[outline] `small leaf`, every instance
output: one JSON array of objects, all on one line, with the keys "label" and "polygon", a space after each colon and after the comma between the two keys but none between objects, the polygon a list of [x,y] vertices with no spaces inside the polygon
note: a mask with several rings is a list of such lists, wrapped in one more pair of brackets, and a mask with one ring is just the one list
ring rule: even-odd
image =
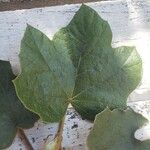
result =
[{"label": "small leaf", "polygon": [[57,142],[58,144],[57,138],[56,138],[50,142],[46,143],[44,149],[45,150],[56,150]]},{"label": "small leaf", "polygon": [[47,38],[42,32],[30,26],[28,26],[21,44],[20,60],[22,71],[20,75],[15,79],[14,83],[19,97],[26,107],[39,114],[44,121],[53,122],[60,121],[63,116],[64,116],[69,103],[71,103],[74,107],[84,118],[93,120],[96,114],[104,110],[107,106],[112,109],[117,108],[125,108],[128,95],[135,89],[141,79],[141,60],[134,47],[125,47],[113,48],[111,47],[112,33],[107,22],[102,19],[95,11],[87,6],[83,5],[81,7],[67,27],[61,29],[54,37],[52,41]]},{"label": "small leaf", "polygon": [[32,113],[26,109],[24,107],[18,99],[16,95],[14,86],[13,85],[12,81],[15,77],[13,73],[12,72],[9,62],[0,60],[0,149],[6,148],[6,147],[10,146],[16,134],[17,130],[17,128],[29,128],[33,126],[35,122],[38,118],[38,116]]},{"label": "small leaf", "polygon": [[61,139],[60,141],[59,136],[57,136],[53,139],[55,140],[49,141],[49,140],[45,143],[44,148],[44,150],[62,150],[61,146],[60,148]]},{"label": "small leaf", "polygon": [[97,115],[94,124],[94,126],[89,135],[87,141],[88,150],[149,150],[150,148],[150,140],[144,141],[142,142],[134,138],[134,134],[137,129],[147,122],[147,120],[141,115],[134,112],[134,111],[130,109],[124,110],[126,111],[121,110],[117,110],[117,109],[112,111],[109,109],[105,109],[105,110]]}]

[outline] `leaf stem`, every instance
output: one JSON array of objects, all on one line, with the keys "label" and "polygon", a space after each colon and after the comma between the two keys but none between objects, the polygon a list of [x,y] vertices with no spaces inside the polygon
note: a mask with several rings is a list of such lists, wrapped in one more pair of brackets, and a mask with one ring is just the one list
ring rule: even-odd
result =
[{"label": "leaf stem", "polygon": [[22,129],[19,128],[18,131],[18,135],[24,145],[25,145],[26,149],[27,150],[33,150],[33,148],[27,137]]},{"label": "leaf stem", "polygon": [[60,121],[57,133],[55,136],[55,138],[57,138],[56,150],[62,150],[62,145],[61,145],[63,137],[62,137],[64,125],[65,119],[65,115],[61,121]]}]

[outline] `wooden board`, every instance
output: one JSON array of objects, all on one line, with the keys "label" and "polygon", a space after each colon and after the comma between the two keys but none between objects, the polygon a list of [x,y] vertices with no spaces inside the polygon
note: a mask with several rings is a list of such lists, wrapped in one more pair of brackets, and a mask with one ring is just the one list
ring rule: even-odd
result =
[{"label": "wooden board", "polygon": [[12,10],[23,9],[28,9],[40,7],[46,7],[50,6],[59,5],[71,4],[82,3],[91,2],[102,1],[100,0],[10,0],[10,2],[6,1],[7,2],[1,2],[0,5],[0,11]]}]

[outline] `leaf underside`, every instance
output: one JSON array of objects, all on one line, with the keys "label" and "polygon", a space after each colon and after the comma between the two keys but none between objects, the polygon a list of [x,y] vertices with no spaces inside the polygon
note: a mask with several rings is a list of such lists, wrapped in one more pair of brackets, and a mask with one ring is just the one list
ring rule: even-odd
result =
[{"label": "leaf underside", "polygon": [[106,108],[105,110],[97,115],[94,124],[94,126],[89,135],[87,140],[87,144],[88,150],[149,150],[150,148],[150,140],[143,141],[143,142],[138,140],[134,138],[134,135],[135,131],[145,124],[147,121],[142,115],[135,113],[132,109],[128,109],[124,111],[118,110],[116,109],[112,111],[110,109]]},{"label": "leaf underside", "polygon": [[141,60],[134,47],[129,47],[125,46],[116,48],[111,48],[112,34],[109,24],[100,17],[94,10],[87,6],[82,5],[68,25],[57,32],[54,36],[53,40],[51,40],[38,30],[28,25],[21,44],[20,58],[21,68],[21,73],[14,81],[17,93],[19,97],[26,107],[40,115],[43,120],[49,122],[53,122],[60,121],[65,114],[68,104],[71,103],[74,107],[84,118],[93,120],[96,114],[104,110],[107,106],[112,109],[117,108],[126,108],[126,101],[128,96],[136,87],[138,85],[141,78]]},{"label": "leaf underside", "polygon": [[24,107],[19,100],[16,95],[14,86],[12,82],[12,81],[15,77],[15,76],[12,72],[11,67],[9,62],[0,60],[0,149],[3,149],[9,146],[12,142],[16,134],[17,130],[17,128],[29,128],[33,126],[35,122],[38,118],[39,117],[26,109]]}]

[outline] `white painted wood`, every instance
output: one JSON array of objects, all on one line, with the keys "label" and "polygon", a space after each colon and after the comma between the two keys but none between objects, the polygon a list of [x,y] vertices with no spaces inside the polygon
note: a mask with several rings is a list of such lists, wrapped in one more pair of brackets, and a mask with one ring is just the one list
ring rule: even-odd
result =
[{"label": "white painted wood", "polygon": [[[130,96],[128,105],[132,106],[133,108],[146,115],[147,118],[150,118],[150,101],[146,101],[150,99],[150,68],[149,70],[150,62],[150,0],[111,0],[109,1],[93,3],[88,3],[88,5],[95,9],[104,19],[108,21],[111,27],[113,34],[113,46],[126,45],[135,45],[143,60],[143,78],[141,84]],[[80,5],[70,5],[50,7],[30,9],[28,10],[20,10],[12,11],[0,12],[0,59],[6,60],[10,60],[14,70],[14,72],[18,72],[19,68],[18,54],[19,52],[20,42],[26,27],[27,23],[39,29],[51,38],[57,30],[68,24],[71,19],[75,13],[78,9]],[[73,115],[74,110],[70,108],[67,115],[66,120],[66,124],[64,130],[64,134],[63,145],[66,147],[71,147],[76,145],[80,145],[80,146],[73,148],[77,150],[84,149],[86,147],[79,144],[84,144],[89,130],[92,126],[92,124],[82,120],[78,115]],[[51,134],[49,138],[53,139],[57,129],[57,124],[48,124],[46,125],[40,122],[36,124],[34,128],[25,131],[34,147],[35,150],[42,150],[44,141],[49,134]],[[16,136],[16,138],[13,145],[8,150],[25,150],[22,144]],[[137,133],[139,139],[145,139],[150,138],[150,127],[148,126],[144,135]],[[132,101],[140,101],[138,102],[130,102]]]}]

